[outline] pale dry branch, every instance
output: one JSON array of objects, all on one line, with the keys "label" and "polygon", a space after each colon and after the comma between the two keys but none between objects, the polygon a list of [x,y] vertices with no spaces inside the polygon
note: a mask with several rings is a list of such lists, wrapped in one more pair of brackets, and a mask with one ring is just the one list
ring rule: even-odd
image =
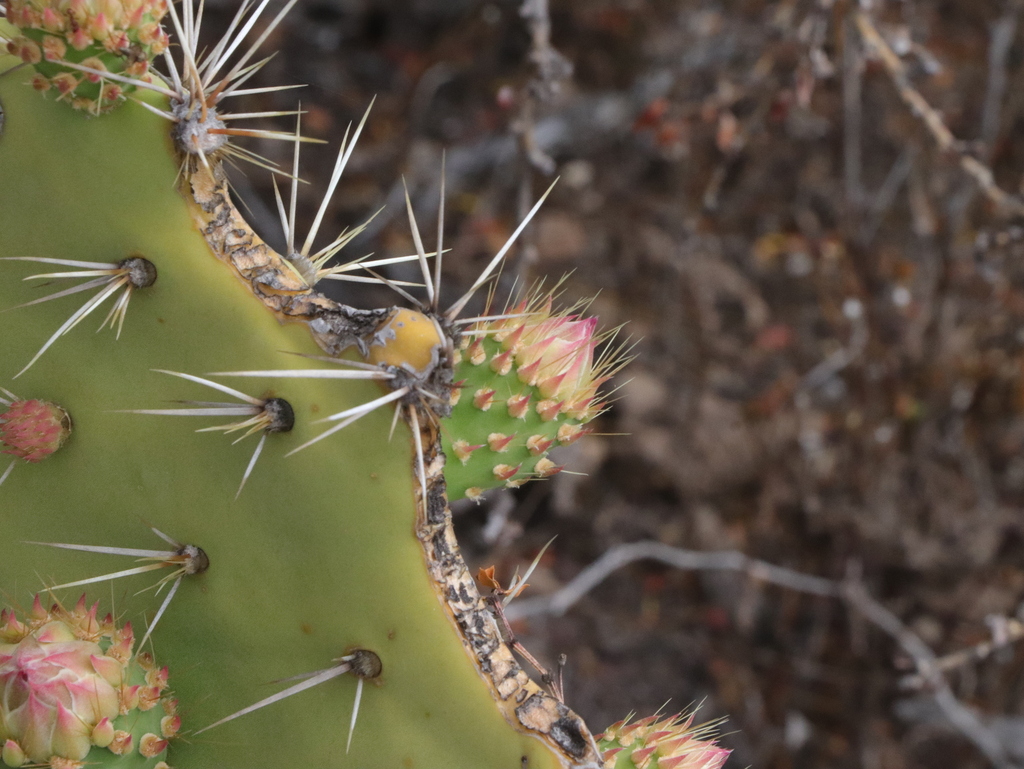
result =
[{"label": "pale dry branch", "polygon": [[[940,657],[935,660],[936,667],[944,673],[981,661],[1019,641],[1024,639],[1024,623],[1015,618],[998,615],[992,615],[986,618],[986,623],[989,627],[991,636],[989,640],[983,641],[964,649]],[[929,682],[919,671],[906,676],[900,680],[900,687],[908,689],[919,689]]]},{"label": "pale dry branch", "polygon": [[854,210],[859,210],[865,200],[865,195],[862,178],[863,158],[862,143],[862,122],[863,118],[862,97],[864,58],[859,46],[853,43],[854,34],[851,22],[847,19],[843,24],[843,75],[842,79],[843,115],[843,140],[844,184],[846,201]]},{"label": "pale dry branch", "polygon": [[[526,161],[519,183],[518,206],[520,217],[528,210],[533,188],[533,170],[549,177],[556,172],[557,164],[538,139],[536,124],[541,105],[551,101],[561,88],[562,82],[572,76],[573,63],[551,45],[551,24],[548,0],[523,0],[519,14],[526,22],[531,38],[529,59],[535,68],[535,73],[520,96],[518,113],[511,127],[517,140],[520,153]],[[517,270],[520,276],[538,259],[539,254],[531,232],[522,241]]]},{"label": "pale dry branch", "polygon": [[614,572],[632,563],[643,560],[651,560],[684,570],[722,570],[743,572],[755,579],[819,596],[839,596],[839,587],[835,581],[803,574],[749,557],[737,551],[706,552],[681,549],[658,542],[647,541],[621,545],[611,548],[562,588],[547,597],[521,598],[506,611],[506,617],[510,620],[545,614],[560,616]]},{"label": "pale dry branch", "polygon": [[534,125],[539,104],[549,101],[559,92],[562,82],[572,75],[573,68],[572,63],[551,45],[551,27],[548,0],[524,0],[520,9],[520,16],[526,21],[531,37],[530,60],[536,69],[535,75],[531,80],[523,97],[515,128],[522,152],[532,167],[548,176],[555,172],[555,161],[541,148],[536,139]]},{"label": "pale dry branch", "polygon": [[853,15],[853,20],[868,50],[878,58],[895,86],[900,97],[914,116],[919,119],[932,137],[941,151],[955,157],[962,170],[972,178],[985,196],[1006,215],[1024,215],[1024,201],[997,186],[991,169],[981,161],[966,153],[963,143],[954,136],[937,110],[933,108],[914,86],[902,61],[875,26],[868,14],[857,10]]},{"label": "pale dry branch", "polygon": [[[989,37],[987,86],[981,116],[978,138],[980,145],[980,159],[987,164],[991,163],[1002,120],[1003,105],[1009,81],[1008,68],[1012,45],[1016,37],[1020,13],[1024,4],[1021,0],[1009,0],[1002,16],[991,25]],[[976,191],[973,185],[957,193],[949,203],[948,207],[957,223],[952,231],[959,231],[963,215],[974,198]]]},{"label": "pale dry branch", "polygon": [[902,650],[913,660],[919,675],[925,680],[936,703],[950,723],[999,769],[1009,769],[1015,766],[1001,741],[979,718],[975,712],[967,707],[956,698],[938,665],[936,656],[929,646],[915,633],[908,628],[896,615],[868,594],[858,575],[850,574],[841,585],[841,597],[848,606],[896,641]]},{"label": "pale dry branch", "polygon": [[564,586],[548,596],[519,599],[504,610],[504,619],[509,622],[533,616],[550,615],[561,616],[614,572],[637,561],[650,560],[684,570],[722,570],[743,573],[751,579],[821,597],[834,597],[843,601],[848,608],[891,637],[914,662],[918,675],[924,681],[947,720],[998,769],[1011,769],[1015,767],[999,737],[980,720],[976,713],[957,700],[944,677],[940,663],[931,648],[893,613],[870,595],[863,585],[858,569],[850,569],[842,582],[806,574],[750,557],[738,551],[707,552],[684,549],[651,540],[614,546]]},{"label": "pale dry branch", "polygon": [[1016,36],[1023,3],[1019,0],[1012,0],[1001,17],[992,24],[990,32],[990,42],[988,56],[988,73],[986,94],[981,117],[980,138],[986,154],[986,159],[990,159],[999,131],[1002,114],[1002,107],[1009,81],[1008,66],[1013,43]]}]

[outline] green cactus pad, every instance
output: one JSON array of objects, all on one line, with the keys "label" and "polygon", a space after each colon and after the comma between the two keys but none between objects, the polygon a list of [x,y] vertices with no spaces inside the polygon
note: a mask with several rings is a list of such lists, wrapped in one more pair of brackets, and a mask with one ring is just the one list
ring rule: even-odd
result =
[{"label": "green cactus pad", "polygon": [[[12,379],[91,293],[76,294],[5,312],[0,385],[62,404],[74,417],[74,438],[44,462],[19,465],[0,487],[5,532],[0,547],[0,586],[11,601],[27,602],[39,589],[137,567],[134,556],[70,551],[27,542],[61,543],[124,549],[166,548],[148,527],[204,549],[211,565],[203,574],[186,575],[151,637],[153,653],[169,669],[182,720],[181,735],[168,749],[167,763],[177,768],[293,767],[539,768],[569,765],[541,740],[510,725],[466,649],[459,629],[439,600],[417,537],[412,442],[404,425],[389,442],[390,413],[370,414],[335,438],[284,456],[322,431],[316,420],[380,396],[374,383],[255,379],[237,386],[253,398],[284,397],[295,411],[294,430],[268,435],[262,456],[237,503],[234,498],[253,449],[216,434],[194,432],[202,420],[117,412],[175,407],[175,401],[210,401],[210,388],[156,370],[203,377],[216,370],[295,368],[295,353],[320,354],[303,323],[282,325],[208,249],[173,183],[179,169],[165,121],[132,103],[96,121],[40,97],[18,77],[0,77],[6,124],[0,144],[0,255],[116,262],[134,254],[146,256],[159,270],[159,280],[133,297],[120,335],[95,333],[100,311],[61,337],[16,381]],[[379,686],[367,682],[350,752],[346,754],[347,729],[358,679],[347,674],[198,735],[200,729],[288,686],[273,681],[323,670],[358,646],[380,655]],[[150,589],[170,571],[158,570],[94,584],[87,589],[142,634],[168,592]],[[12,308],[40,296],[23,278],[39,265],[0,261],[0,308]],[[81,588],[54,590],[60,600],[73,601]],[[16,62],[0,57],[0,73]],[[212,417],[203,427],[231,421]]]}]

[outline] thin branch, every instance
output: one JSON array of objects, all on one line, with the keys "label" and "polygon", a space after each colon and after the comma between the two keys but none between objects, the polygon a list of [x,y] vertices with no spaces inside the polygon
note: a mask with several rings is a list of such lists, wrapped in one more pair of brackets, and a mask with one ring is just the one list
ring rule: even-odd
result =
[{"label": "thin branch", "polygon": [[854,42],[855,37],[851,24],[848,20],[843,23],[843,83],[842,87],[843,105],[843,124],[844,185],[847,204],[854,210],[859,210],[865,198],[862,176],[863,161],[862,152],[862,94],[864,59],[861,49]]},{"label": "thin branch", "polygon": [[531,80],[522,99],[519,113],[514,129],[519,139],[521,151],[531,166],[543,174],[549,176],[554,173],[556,166],[554,160],[539,147],[535,135],[535,122],[539,105],[550,100],[560,91],[561,83],[572,75],[573,63],[551,46],[551,25],[548,0],[524,0],[520,8],[520,16],[526,21],[531,37],[530,61],[536,68],[535,76]]},{"label": "thin branch", "polygon": [[[1011,0],[1000,18],[991,25],[988,53],[988,72],[986,92],[982,110],[978,140],[980,144],[980,159],[987,164],[991,163],[999,133],[1005,96],[1009,78],[1007,72],[1010,54],[1017,30],[1022,4],[1021,0]],[[954,195],[947,206],[955,225],[952,231],[959,232],[962,226],[964,213],[973,201],[976,190],[971,186]]]},{"label": "thin branch", "polygon": [[869,595],[858,578],[849,578],[843,582],[842,596],[846,604],[888,635],[913,659],[919,673],[927,679],[936,703],[953,726],[982,752],[994,766],[1000,769],[1010,769],[1015,766],[1000,739],[982,723],[975,712],[968,708],[956,698],[938,666],[936,656],[929,646],[893,613]]},{"label": "thin branch", "polygon": [[655,542],[636,542],[611,548],[562,588],[548,596],[520,599],[506,609],[506,616],[511,621],[531,616],[547,614],[561,616],[612,573],[636,561],[653,560],[684,570],[722,570],[745,572],[760,580],[812,594],[831,597],[839,596],[839,586],[831,580],[806,575],[751,558],[737,551],[707,552],[686,550]]},{"label": "thin branch", "polygon": [[[1014,618],[997,615],[991,615],[985,619],[990,628],[991,638],[964,649],[940,657],[935,660],[936,667],[944,673],[952,671],[970,664],[980,662],[1024,638],[1024,623]],[[903,677],[899,683],[901,688],[912,690],[921,688],[929,683],[926,677],[916,672]]]},{"label": "thin branch", "polygon": [[954,157],[963,171],[972,177],[984,195],[1006,214],[1024,216],[1024,201],[1006,192],[997,186],[991,169],[978,159],[966,154],[963,143],[954,136],[937,110],[933,108],[913,85],[902,61],[885,40],[866,13],[858,11],[853,14],[854,22],[866,46],[878,57],[897,90],[900,97],[912,112],[922,123],[942,151]]},{"label": "thin branch", "polygon": [[720,570],[740,572],[753,579],[817,596],[839,598],[851,609],[895,640],[902,650],[914,660],[918,673],[927,681],[936,702],[950,723],[999,769],[1012,769],[1014,765],[996,734],[983,724],[976,714],[956,699],[943,675],[934,652],[893,613],[868,594],[858,574],[851,572],[842,582],[802,573],[747,556],[737,551],[702,552],[673,547],[659,542],[647,541],[614,546],[564,586],[550,595],[518,600],[504,609],[504,619],[510,622],[531,616],[563,614],[615,571],[637,561],[652,560],[684,570]]}]

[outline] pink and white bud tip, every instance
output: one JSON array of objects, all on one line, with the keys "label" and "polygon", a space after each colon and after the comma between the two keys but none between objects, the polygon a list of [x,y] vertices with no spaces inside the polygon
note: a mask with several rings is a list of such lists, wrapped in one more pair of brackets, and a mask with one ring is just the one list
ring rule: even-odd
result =
[{"label": "pink and white bud tip", "polygon": [[131,656],[134,638],[130,623],[118,628],[111,616],[97,617],[97,605],[87,606],[84,596],[70,611],[57,603],[46,611],[37,596],[32,607],[21,620],[10,610],[0,611],[0,758],[7,767],[30,765],[78,769],[88,763],[103,764],[136,753],[147,759],[160,759],[177,729],[175,703],[164,696],[167,685],[167,669],[157,669],[148,655]]},{"label": "pink and white bud tip", "polygon": [[0,398],[0,409],[6,404],[6,410],[0,412],[0,453],[12,455],[28,462],[39,462],[61,448],[70,436],[72,427],[71,418],[66,410],[51,402],[40,400],[19,400],[5,401]]}]

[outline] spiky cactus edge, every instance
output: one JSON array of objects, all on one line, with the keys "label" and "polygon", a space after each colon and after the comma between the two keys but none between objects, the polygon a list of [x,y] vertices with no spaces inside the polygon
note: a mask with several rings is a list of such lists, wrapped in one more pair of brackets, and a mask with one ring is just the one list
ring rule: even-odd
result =
[{"label": "spiky cactus edge", "polygon": [[[458,456],[459,495],[555,472],[548,448],[577,439],[600,408],[596,389],[614,363],[594,363],[594,322],[552,313],[543,299],[532,299],[493,322],[461,320],[465,297],[442,311],[439,280],[415,234],[429,298],[412,309],[352,310],[315,292],[316,281],[344,270],[325,266],[344,238],[311,255],[311,240],[295,249],[294,221],[283,215],[290,252],[278,255],[258,239],[232,204],[220,163],[245,151],[231,144],[223,106],[249,72],[257,46],[237,48],[267,4],[244,6],[227,38],[200,58],[199,20],[189,0],[178,11],[159,0],[6,0],[0,75],[0,307],[5,308],[0,356],[0,447],[10,464],[0,464],[0,586],[10,607],[0,618],[0,758],[6,766],[241,767],[628,767],[628,751],[597,743],[577,715],[520,669],[457,551],[446,501],[445,452]],[[171,18],[184,56],[171,59],[161,22]],[[372,406],[391,404],[402,420],[390,442],[391,412]],[[150,64],[163,53],[166,71],[156,78]],[[664,759],[681,766],[678,740]],[[339,174],[356,136],[339,154]],[[660,753],[638,754],[641,769]],[[37,279],[58,285],[33,291]]]}]

